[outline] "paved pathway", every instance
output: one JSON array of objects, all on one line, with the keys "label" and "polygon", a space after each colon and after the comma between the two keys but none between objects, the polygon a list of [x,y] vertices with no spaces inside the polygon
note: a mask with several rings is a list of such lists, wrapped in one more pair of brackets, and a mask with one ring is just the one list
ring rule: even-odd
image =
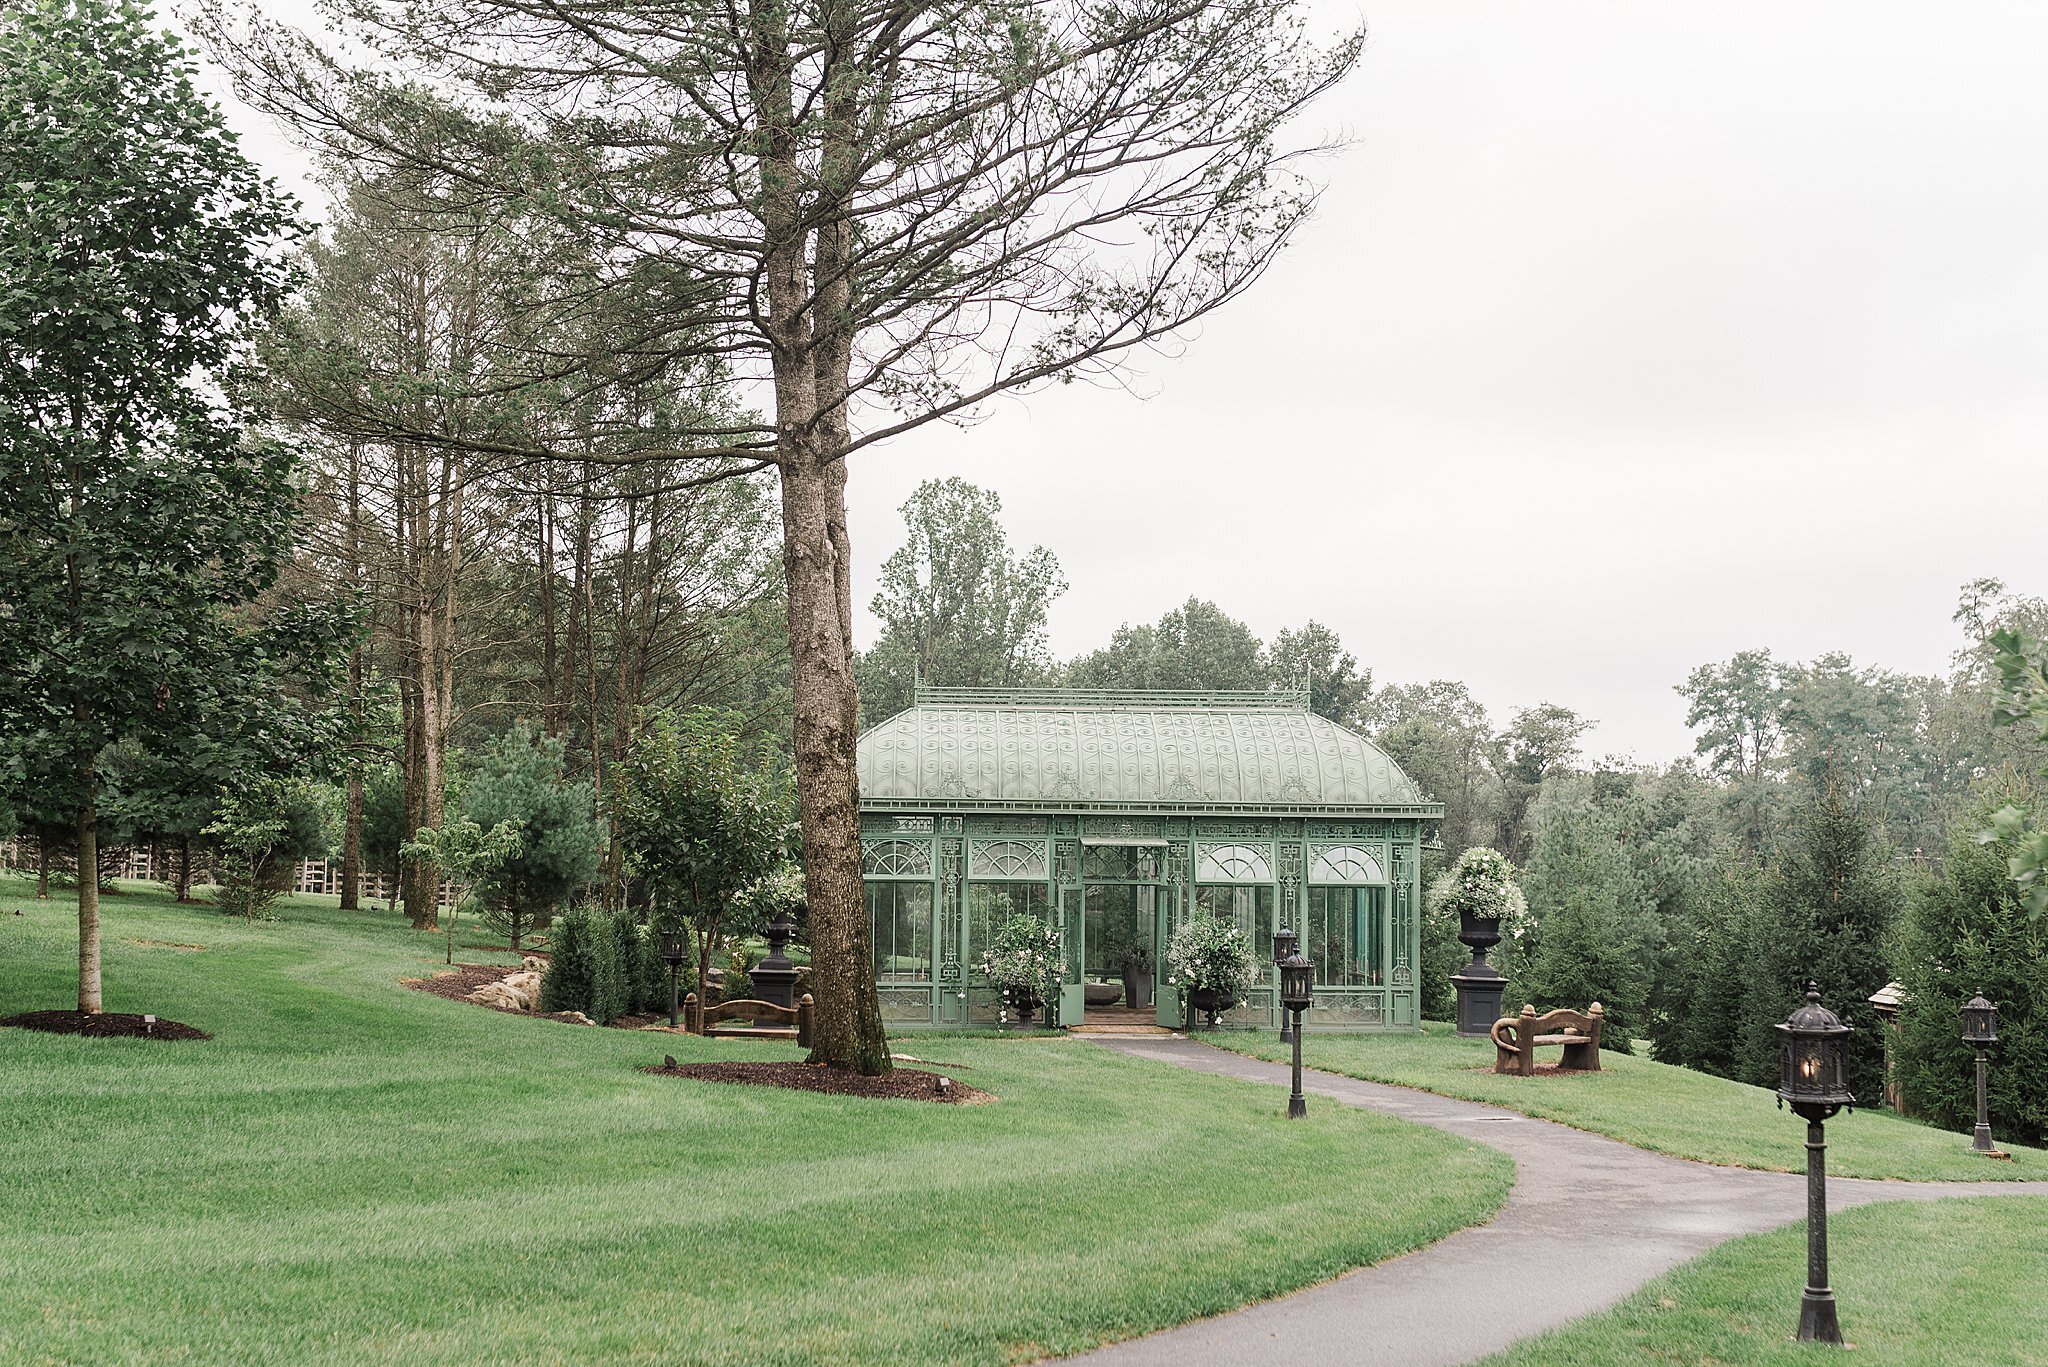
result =
[{"label": "paved pathway", "polygon": [[[1470,1361],[1614,1303],[1656,1275],[1734,1236],[1767,1230],[1804,1217],[1804,1176],[1717,1167],[1650,1153],[1601,1136],[1479,1104],[1309,1070],[1304,1075],[1304,1092],[1425,1124],[1505,1150],[1517,1163],[1516,1181],[1508,1201],[1492,1222],[1454,1234],[1424,1249],[1276,1300],[1070,1358],[1117,1367],[1203,1367],[1272,1362],[1444,1367]],[[1288,1084],[1288,1069],[1184,1039],[1110,1038],[1096,1043],[1128,1055],[1250,1081]],[[1828,1183],[1831,1210],[1878,1201],[1993,1194],[2048,1195],[2048,1182],[1908,1183],[1835,1178]],[[1520,1275],[1525,1266],[1575,1268],[1564,1281]],[[1797,1322],[1798,1287],[1787,1287],[1787,1324]],[[1788,1117],[1788,1149],[1797,1149],[1799,1124]]]}]

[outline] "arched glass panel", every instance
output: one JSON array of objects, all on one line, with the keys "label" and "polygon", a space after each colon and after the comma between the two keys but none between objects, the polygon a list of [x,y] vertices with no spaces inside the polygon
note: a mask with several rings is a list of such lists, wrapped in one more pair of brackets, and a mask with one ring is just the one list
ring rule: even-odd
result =
[{"label": "arched glass panel", "polygon": [[1243,844],[1202,847],[1198,864],[1197,881],[1203,883],[1225,883],[1238,882],[1263,883],[1272,881],[1272,867],[1269,847]]},{"label": "arched glass panel", "polygon": [[975,879],[1018,879],[1045,880],[1049,874],[1045,841],[992,840],[971,842],[969,877]]},{"label": "arched glass panel", "polygon": [[1384,871],[1375,852],[1363,846],[1347,845],[1314,850],[1310,873],[1310,882],[1318,884],[1380,884],[1386,881]]},{"label": "arched glass panel", "polygon": [[863,843],[863,868],[866,875],[872,877],[905,877],[930,878],[932,871],[932,855],[929,843],[922,841],[878,840]]}]

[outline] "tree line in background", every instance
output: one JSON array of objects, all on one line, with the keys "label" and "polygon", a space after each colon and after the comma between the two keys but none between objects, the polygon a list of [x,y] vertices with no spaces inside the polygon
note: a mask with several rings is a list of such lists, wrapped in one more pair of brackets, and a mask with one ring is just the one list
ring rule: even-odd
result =
[{"label": "tree line in background", "polygon": [[[1495,847],[1520,867],[1529,909],[1497,954],[1516,995],[1545,1007],[1603,1001],[1620,1048],[1646,1038],[1661,1059],[1762,1085],[1776,1084],[1775,1032],[1810,976],[1858,1032],[1852,1088],[1869,1103],[1881,1098],[1884,1024],[1867,999],[1894,978],[1903,984],[1899,1073],[1916,1106],[1947,1123],[1966,1121],[1974,1103],[1955,1064],[1959,1005],[1979,988],[2001,1003],[2017,1062],[2048,1056],[2048,922],[2028,913],[2014,863],[2032,835],[2013,820],[1986,844],[1999,816],[2032,804],[2042,738],[2010,725],[2020,640],[2048,634],[2048,604],[1987,579],[1964,586],[1954,618],[1963,642],[1945,676],[1913,676],[1858,664],[1840,653],[1797,664],[1757,649],[1696,669],[1677,686],[1696,736],[1695,755],[1662,765],[1585,758],[1579,745],[1592,720],[1548,701],[1493,719],[1463,683],[1378,684],[1330,628],[1312,621],[1265,641],[1214,603],[1194,597],[1152,623],[1123,625],[1105,646],[1060,663],[1046,644],[1047,608],[1067,586],[1056,557],[1043,546],[1018,556],[1001,528],[999,496],[955,478],[925,483],[903,505],[908,540],[887,562],[871,608],[881,630],[858,666],[872,721],[910,704],[912,685],[1224,690],[1310,688],[1311,709],[1374,740],[1445,810],[1424,881],[1465,848]],[[1994,1102],[2005,1130],[2035,1140],[2048,1131],[2048,1070],[2001,1068]],[[1424,946],[1425,1015],[1451,1017],[1450,976],[1464,959],[1453,918],[1431,911]]]}]

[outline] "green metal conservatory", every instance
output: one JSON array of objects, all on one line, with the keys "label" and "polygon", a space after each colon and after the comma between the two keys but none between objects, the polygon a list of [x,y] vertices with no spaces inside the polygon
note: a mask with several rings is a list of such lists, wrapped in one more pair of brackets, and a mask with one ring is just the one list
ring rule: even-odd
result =
[{"label": "green metal conservatory", "polygon": [[1419,1027],[1419,842],[1424,823],[1442,814],[1387,755],[1361,737],[1309,711],[1305,694],[919,689],[914,707],[866,731],[858,745],[866,897],[880,1005],[891,1027],[977,1025],[996,1021],[996,999],[974,969],[993,926],[1020,910],[1060,924],[1068,963],[1059,1016],[1069,1026],[1094,1017],[1132,1020],[1135,1008],[1103,1000],[1121,996],[1127,949],[1150,957],[1152,1017],[1161,1026],[1182,1024],[1163,950],[1173,930],[1190,916],[1234,917],[1255,944],[1265,970],[1246,1001],[1224,1019],[1230,1026],[1278,1026],[1277,990],[1268,961],[1275,924],[1296,926],[1318,973],[1313,1016],[1318,1027],[1410,1031]]}]

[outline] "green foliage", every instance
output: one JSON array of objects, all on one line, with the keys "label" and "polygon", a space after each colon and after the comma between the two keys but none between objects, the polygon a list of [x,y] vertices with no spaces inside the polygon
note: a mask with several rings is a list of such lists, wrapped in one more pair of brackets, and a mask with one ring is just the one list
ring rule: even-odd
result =
[{"label": "green foliage", "polygon": [[203,832],[217,842],[220,886],[215,901],[224,913],[242,916],[245,920],[272,919],[271,907],[281,890],[263,875],[263,868],[288,831],[288,823],[269,793],[255,791],[245,794],[225,796],[215,820]]},{"label": "green foliage", "polygon": [[640,923],[629,911],[622,911],[625,922],[618,935],[629,952],[632,989],[632,1011],[638,1013],[666,1013],[669,999],[669,983],[668,970],[660,955],[659,933],[651,926]]},{"label": "green foliage", "polygon": [[423,828],[399,849],[403,859],[424,861],[436,867],[449,886],[450,906],[446,927],[446,961],[451,964],[456,923],[463,909],[470,905],[475,888],[495,869],[518,854],[522,843],[519,829],[511,821],[500,821],[487,830],[474,821],[464,818],[445,822],[441,829]]},{"label": "green foliage", "polygon": [[7,8],[0,30],[0,240],[0,588],[0,788],[33,783],[49,803],[74,810],[97,797],[94,759],[111,744],[131,738],[205,776],[206,792],[237,776],[294,771],[327,741],[327,729],[282,683],[295,672],[326,682],[342,629],[335,612],[275,611],[262,620],[243,610],[273,584],[299,530],[294,455],[246,435],[258,414],[244,402],[248,328],[282,302],[289,275],[277,245],[298,232],[291,203],[240,152],[175,40],[151,31],[142,9],[95,0],[40,0]]},{"label": "green foliage", "polygon": [[910,704],[914,674],[929,683],[957,687],[1040,684],[1051,677],[1052,664],[1045,637],[1047,608],[1068,587],[1054,555],[1038,546],[1020,558],[1010,548],[998,518],[1002,502],[996,493],[952,477],[922,482],[901,508],[908,539],[881,565],[880,586],[869,607],[882,626],[879,640],[857,663],[863,707],[870,722],[886,719]]},{"label": "green foliage", "polygon": [[1620,824],[1608,810],[1589,804],[1552,811],[1543,822],[1527,882],[1535,943],[1518,990],[1541,1010],[1564,1006],[1583,1010],[1596,999],[1603,1004],[1607,1019],[1602,1048],[1630,1052],[1633,1034],[1647,1023],[1653,975],[1661,940],[1655,905],[1646,881],[1632,863]]},{"label": "green foliage", "polygon": [[1477,919],[1499,922],[1502,935],[1509,934],[1522,920],[1529,907],[1517,882],[1514,864],[1494,848],[1476,847],[1463,851],[1449,869],[1429,887],[1429,900],[1441,911],[1456,919],[1468,914]]},{"label": "green foliage", "polygon": [[1761,995],[1752,1010],[1751,998],[1757,986],[1752,969],[1776,925],[1765,904],[1762,875],[1745,863],[1732,863],[1711,882],[1697,902],[1697,914],[1672,927],[1665,974],[1659,985],[1659,1008],[1648,1027],[1658,1060],[1726,1077],[1737,1077],[1739,1059],[1745,1058],[1745,1039],[1759,1037],[1744,1024],[1754,1016],[1766,1024],[1790,1010],[1774,993]]},{"label": "green foliage", "polygon": [[2039,791],[2009,769],[1987,784],[1977,808],[1957,816],[1940,877],[1924,880],[1909,897],[1899,936],[1898,977],[1906,996],[1899,1013],[1896,1074],[1912,1111],[1953,1129],[1970,1130],[1975,1120],[1974,1053],[1959,1041],[1961,1005],[1980,990],[1999,1007],[1999,1040],[1991,1070],[1989,1100],[1995,1137],[2038,1146],[2048,1134],[2048,927],[2028,916],[2018,889],[2008,875],[2009,846],[1983,843],[1976,836],[1995,810],[2037,801]]},{"label": "green foliage", "polygon": [[605,914],[601,909],[585,905],[573,907],[556,918],[550,932],[548,965],[541,982],[539,1008],[544,1013],[586,1011],[591,1001],[595,974],[592,925],[595,919]]},{"label": "green foliage", "polygon": [[406,807],[402,773],[395,764],[370,767],[364,774],[363,813],[360,834],[363,861],[366,868],[396,877],[400,868],[402,847],[408,836]]},{"label": "green foliage", "polygon": [[630,1011],[633,1004],[633,986],[631,968],[631,945],[621,933],[624,928],[617,913],[601,909],[591,917],[587,938],[591,968],[591,983],[588,1001],[581,1009],[600,1025],[605,1025]]},{"label": "green foliage", "polygon": [[1372,670],[1360,668],[1354,656],[1344,649],[1336,631],[1312,620],[1299,629],[1281,629],[1265,650],[1268,687],[1279,688],[1298,687],[1306,673],[1310,691],[1310,711],[1352,729],[1360,729],[1362,712],[1372,690]]},{"label": "green foliage", "polygon": [[999,1011],[999,1021],[1006,1021],[1012,1006],[1043,1005],[1046,1024],[1057,1024],[1064,960],[1061,929],[1031,914],[1016,913],[998,921],[977,967],[984,980],[1001,994],[1005,1004]]},{"label": "green foliage", "polygon": [[1109,645],[1069,663],[1063,681],[1070,687],[1122,689],[1243,690],[1264,688],[1267,680],[1265,653],[1260,641],[1244,623],[1227,615],[1212,602],[1191,597],[1185,604],[1166,613],[1156,625],[1127,625],[1117,628]]},{"label": "green foliage", "polygon": [[638,1013],[667,1012],[669,992],[667,967],[660,958],[658,933],[641,923],[631,911],[583,903],[558,915],[549,934],[549,964],[542,978],[539,1008],[544,1013],[581,1012],[603,1025],[623,1016]]},{"label": "green foliage", "polygon": [[1206,990],[1216,995],[1221,1004],[1235,1005],[1251,985],[1255,969],[1255,951],[1243,929],[1232,919],[1195,914],[1177,928],[1169,941],[1165,958],[1174,988],[1184,997],[1195,991]]},{"label": "green foliage", "polygon": [[753,934],[759,925],[749,920],[768,905],[767,900],[742,896],[788,862],[794,827],[794,795],[789,773],[767,747],[741,739],[735,715],[707,708],[651,716],[614,788],[610,807],[628,870],[653,895],[657,925],[688,925],[697,943],[699,992],[704,992],[712,955],[727,936]]},{"label": "green foliage", "polygon": [[1902,899],[1898,878],[1878,841],[1867,809],[1831,784],[1809,798],[1795,824],[1796,842],[1773,879],[1769,896],[1773,921],[1752,975],[1762,995],[1752,994],[1746,1060],[1739,1076],[1759,1085],[1776,1085],[1779,1049],[1769,1026],[1790,1011],[1808,979],[1818,982],[1826,1005],[1858,1032],[1850,1038],[1848,1080],[1851,1091],[1870,1105],[1882,1097],[1882,1021],[1866,999],[1891,979],[1885,948]]},{"label": "green foliage", "polygon": [[592,785],[567,780],[562,743],[521,724],[491,742],[466,772],[461,793],[462,812],[480,826],[511,825],[521,835],[517,850],[481,873],[475,889],[486,925],[509,938],[515,951],[526,932],[597,879],[605,830],[593,813]]},{"label": "green foliage", "polygon": [[[2039,742],[2048,744],[2048,650],[2039,639],[2006,627],[1991,636],[1999,677],[1995,711],[2002,722],[2024,724],[2032,728]],[[2038,923],[2048,920],[2048,829],[2031,821],[2025,806],[2010,802],[1989,817],[1989,826],[1977,836],[1983,843],[1998,843],[2007,848],[2008,874],[2020,889],[2029,917]]]},{"label": "green foliage", "polygon": [[[247,403],[249,329],[280,306],[290,276],[280,246],[298,232],[293,204],[238,150],[218,111],[196,86],[194,65],[138,6],[98,0],[28,0],[0,12],[0,604],[0,796],[34,790],[37,804],[95,828],[101,754],[128,741],[187,770],[186,797],[258,775],[298,773],[330,746],[339,721],[316,705],[330,679],[347,622],[341,608],[256,610],[292,552],[300,520],[293,454],[253,435],[260,414]],[[99,1009],[100,959],[91,949],[80,957],[80,1007]],[[96,882],[80,881],[81,928],[97,921]]]}]

